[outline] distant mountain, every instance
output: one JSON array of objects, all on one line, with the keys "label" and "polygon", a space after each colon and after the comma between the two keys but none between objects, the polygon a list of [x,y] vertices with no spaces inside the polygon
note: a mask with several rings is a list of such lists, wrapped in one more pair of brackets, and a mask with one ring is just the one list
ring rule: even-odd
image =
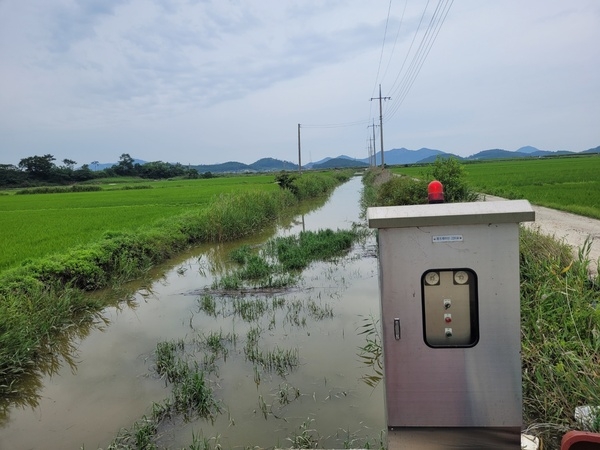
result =
[{"label": "distant mountain", "polygon": [[529,154],[534,153],[540,151],[540,150],[534,147],[530,146],[525,146],[516,150],[517,153],[522,153]]},{"label": "distant mountain", "polygon": [[441,153],[443,154],[434,155],[419,161],[418,160],[418,164],[424,164],[433,163],[435,162],[437,158],[447,159],[450,158],[454,158],[459,160],[463,160],[466,159],[462,157],[451,153]]},{"label": "distant mountain", "polygon": [[334,158],[327,157],[315,162],[311,162],[303,166],[303,168],[308,169],[319,169],[334,168],[357,167],[368,167],[368,159],[364,160],[360,160],[346,155],[340,155]]},{"label": "distant mountain", "polygon": [[526,147],[522,147],[514,152],[502,149],[491,149],[482,151],[468,157],[467,160],[503,159],[524,158],[536,158],[550,156],[558,156],[574,154],[576,153],[564,150],[552,151],[540,150],[534,147],[528,146]]},{"label": "distant mountain", "polygon": [[[418,150],[411,150],[404,148],[395,149],[384,151],[384,162],[386,165],[413,164],[430,157],[445,154],[443,151],[425,148],[422,148]],[[380,152],[376,152],[376,164],[381,165],[381,156]],[[369,162],[369,157],[359,160],[368,164]]]},{"label": "distant mountain", "polygon": [[288,170],[298,170],[298,165],[287,161],[282,161],[277,159],[271,158],[263,158],[249,165],[249,169],[261,172],[275,171]]},{"label": "distant mountain", "polygon": [[547,151],[539,150],[539,151],[531,153],[527,156],[534,157],[556,156],[562,156],[576,154],[573,152],[568,151],[564,150],[552,151]]},{"label": "distant mountain", "polygon": [[586,154],[596,153],[600,153],[600,146],[599,146],[595,148],[591,148],[587,150],[580,152]]},{"label": "distant mountain", "polygon": [[206,165],[200,165],[190,166],[202,173],[210,172],[213,173],[234,173],[257,172],[266,172],[286,170],[298,170],[298,165],[287,161],[283,161],[272,158],[263,158],[249,165],[243,163],[232,161],[220,164]]},{"label": "distant mountain", "polygon": [[[88,162],[89,169],[92,171],[101,171],[108,168],[118,165],[118,162],[112,163],[99,163],[99,162],[95,164],[91,162],[89,164]],[[133,159],[133,165],[138,164],[143,165],[147,163],[148,162],[143,160],[137,159]]]},{"label": "distant mountain", "polygon": [[573,154],[574,152],[563,150],[551,151],[545,150],[541,150],[531,146],[526,146],[520,148],[515,151],[518,153],[523,153],[533,157],[547,156],[552,155],[564,155]]},{"label": "distant mountain", "polygon": [[[439,150],[426,148],[411,150],[405,148],[393,149],[384,152],[384,162],[388,165],[402,165],[420,163],[433,163],[438,157],[447,158],[455,158],[461,160],[481,160],[527,158],[532,158],[567,155],[600,153],[600,146],[579,152],[574,152],[563,150],[554,151],[540,150],[532,146],[525,146],[513,151],[501,149],[494,149],[484,150],[465,158]],[[203,173],[237,173],[270,172],[286,170],[291,171],[298,171],[298,165],[289,161],[284,161],[272,158],[262,158],[250,165],[234,161],[218,164],[189,166]],[[358,159],[343,155],[334,158],[326,157],[319,161],[303,165],[303,169],[353,168],[366,167],[370,164],[369,158]],[[94,171],[101,170],[117,165],[119,163],[99,163],[95,164],[89,163],[89,168]],[[376,164],[381,165],[381,154],[376,152]],[[147,164],[144,160],[134,159],[134,164]]]},{"label": "distant mountain", "polygon": [[345,158],[341,157],[333,158],[319,164],[313,163],[312,165],[312,169],[320,169],[343,168],[364,168],[368,167],[368,163],[356,160],[348,157]]},{"label": "distant mountain", "polygon": [[251,170],[249,166],[245,164],[238,162],[232,161],[223,163],[210,165],[199,165],[191,166],[191,168],[195,168],[198,172],[203,173],[209,172],[213,173],[230,172],[242,172]]},{"label": "distant mountain", "polygon": [[303,167],[310,168],[315,165],[321,164],[330,160],[334,158],[328,157],[327,157],[320,160],[313,162],[311,162],[303,166]]},{"label": "distant mountain", "polygon": [[486,160],[493,159],[500,159],[521,158],[530,156],[526,153],[513,152],[508,150],[498,149],[490,149],[488,150],[484,150],[472,155],[467,158],[469,160],[480,160],[482,159]]}]

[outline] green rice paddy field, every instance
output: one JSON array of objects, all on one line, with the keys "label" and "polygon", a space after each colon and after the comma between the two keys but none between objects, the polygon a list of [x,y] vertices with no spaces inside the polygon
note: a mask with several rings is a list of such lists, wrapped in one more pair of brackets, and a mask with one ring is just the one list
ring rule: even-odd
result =
[{"label": "green rice paddy field", "polygon": [[0,271],[17,265],[25,259],[41,257],[66,250],[73,247],[99,240],[106,231],[132,231],[153,224],[161,219],[177,215],[194,208],[205,208],[222,193],[256,190],[268,191],[279,189],[272,175],[254,175],[192,180],[142,182],[144,189],[134,189],[141,184],[132,182],[104,184],[102,191],[88,192],[18,195],[10,192],[6,195],[0,195]]},{"label": "green rice paddy field", "polygon": [[[512,199],[524,198],[535,204],[600,219],[600,155],[531,159],[520,159],[477,162],[470,162],[463,165],[469,185],[480,192]],[[393,167],[393,172],[419,177],[426,171],[426,167],[414,167]]]}]

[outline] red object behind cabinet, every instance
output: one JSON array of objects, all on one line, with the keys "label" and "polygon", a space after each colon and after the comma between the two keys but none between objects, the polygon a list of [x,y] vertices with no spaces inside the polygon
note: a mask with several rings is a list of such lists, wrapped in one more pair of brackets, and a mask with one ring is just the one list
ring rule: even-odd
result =
[{"label": "red object behind cabinet", "polygon": [[561,450],[600,450],[600,434],[588,432],[576,431],[570,431],[563,436],[561,443]]}]

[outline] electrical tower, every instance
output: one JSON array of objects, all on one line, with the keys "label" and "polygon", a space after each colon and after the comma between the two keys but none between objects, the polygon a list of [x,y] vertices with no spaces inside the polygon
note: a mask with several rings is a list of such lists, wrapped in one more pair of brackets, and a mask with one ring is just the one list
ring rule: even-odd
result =
[{"label": "electrical tower", "polygon": [[373,98],[371,98],[371,101],[377,99],[379,100],[380,117],[380,138],[381,160],[381,166],[383,169],[384,165],[384,154],[383,137],[382,104],[382,100],[389,100],[392,98],[390,97],[382,97],[381,92],[381,84],[379,84],[379,97]]}]

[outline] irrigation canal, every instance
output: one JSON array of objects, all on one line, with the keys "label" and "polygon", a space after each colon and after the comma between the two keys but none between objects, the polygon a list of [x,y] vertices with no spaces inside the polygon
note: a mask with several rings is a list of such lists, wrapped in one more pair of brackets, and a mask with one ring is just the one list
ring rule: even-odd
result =
[{"label": "irrigation canal", "polygon": [[[192,442],[192,435],[213,438],[225,448],[265,447],[290,447],[289,437],[302,435],[319,440],[320,448],[353,448],[379,445],[384,423],[383,390],[381,384],[373,389],[360,378],[374,373],[362,365],[358,356],[360,346],[365,346],[365,336],[359,334],[361,327],[379,315],[377,267],[374,239],[370,238],[354,246],[350,254],[338,261],[314,264],[304,271],[299,286],[287,292],[247,295],[245,300],[264,303],[263,313],[250,319],[229,312],[232,299],[215,297],[215,312],[209,314],[202,305],[202,290],[211,286],[214,275],[227,266],[227,253],[244,242],[199,248],[155,270],[152,282],[134,283],[114,295],[128,300],[105,310],[97,326],[72,333],[76,337],[65,343],[64,356],[44,374],[32,382],[31,397],[21,405],[12,405],[0,413],[0,449],[89,449],[106,448],[122,428],[130,428],[145,415],[151,415],[152,403],[160,403],[170,396],[171,387],[155,373],[155,353],[158,342],[183,340],[187,347],[212,331],[235,337],[226,357],[217,361],[218,369],[208,378],[223,411],[212,420],[175,418],[160,426],[158,448],[187,448]],[[296,234],[302,230],[349,229],[353,222],[359,222],[361,181],[358,176],[336,189],[325,204],[262,236],[245,242],[256,245],[274,235]],[[298,364],[283,374],[257,367],[245,358],[244,346],[252,330],[259,332],[260,347],[288,351],[298,355]]]}]

